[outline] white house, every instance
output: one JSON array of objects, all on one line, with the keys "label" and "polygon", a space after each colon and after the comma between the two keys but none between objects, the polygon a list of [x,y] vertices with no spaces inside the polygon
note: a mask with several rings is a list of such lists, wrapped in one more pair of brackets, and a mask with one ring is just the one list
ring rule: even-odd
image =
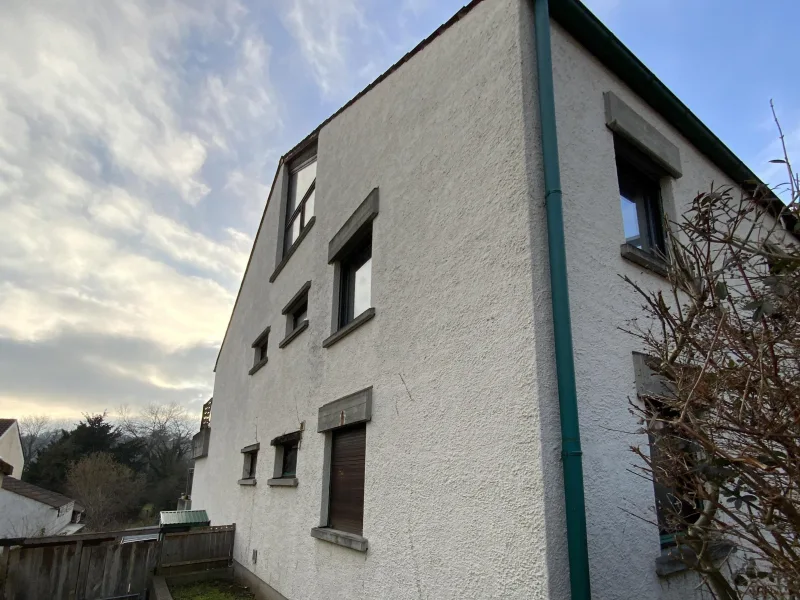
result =
[{"label": "white house", "polygon": [[0,418],[0,459],[12,466],[13,470],[13,474],[20,477],[24,467],[24,457],[22,449],[19,427],[17,420],[6,418]]},{"label": "white house", "polygon": [[711,182],[741,185],[755,176],[577,0],[474,0],[281,158],[215,369],[213,417],[197,435],[192,507],[207,510],[213,524],[237,524],[234,558],[237,574],[268,597],[294,600],[351,599],[588,599],[614,600],[700,598],[695,578],[670,566],[657,525],[653,484],[630,473],[632,443],[645,445],[627,408],[647,378],[633,353],[641,348],[618,328],[639,313],[639,303],[618,273],[655,288],[666,287],[663,264],[652,253],[662,242],[659,214],[678,215]]},{"label": "white house", "polygon": [[81,527],[72,525],[75,500],[4,474],[0,469],[0,538],[37,537],[73,533]]}]

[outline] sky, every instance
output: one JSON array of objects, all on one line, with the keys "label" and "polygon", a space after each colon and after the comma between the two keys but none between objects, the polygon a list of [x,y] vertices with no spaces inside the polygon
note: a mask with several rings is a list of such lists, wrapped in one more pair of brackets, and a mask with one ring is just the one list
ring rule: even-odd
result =
[{"label": "sky", "polygon": [[[7,0],[0,23],[0,417],[46,414],[58,419],[78,418],[83,413],[177,401],[199,418],[201,404],[212,395],[214,364],[279,157],[351,97],[458,10],[462,0]],[[764,180],[775,184],[786,179],[768,160],[780,155],[768,101],[774,98],[790,147],[800,150],[800,106],[795,100],[799,84],[795,75],[800,45],[794,26],[800,19],[800,3],[789,0],[590,0],[586,5]]]}]

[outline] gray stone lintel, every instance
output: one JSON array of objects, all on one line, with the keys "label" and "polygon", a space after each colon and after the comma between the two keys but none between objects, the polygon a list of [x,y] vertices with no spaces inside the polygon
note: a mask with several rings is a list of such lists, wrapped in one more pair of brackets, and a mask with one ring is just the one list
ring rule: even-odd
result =
[{"label": "gray stone lintel", "polygon": [[255,443],[242,448],[241,452],[244,453],[248,453],[256,451],[260,449],[260,443]]},{"label": "gray stone lintel", "polygon": [[632,109],[612,92],[604,92],[604,99],[607,127],[627,140],[648,156],[674,178],[680,178],[682,174],[679,149],[654,127]]},{"label": "gray stone lintel", "polygon": [[371,386],[329,403],[319,408],[318,417],[318,432],[323,432],[346,426],[369,421],[371,420],[372,395],[372,386]]},{"label": "gray stone lintel", "polygon": [[316,527],[311,529],[311,536],[319,539],[361,552],[366,552],[368,549],[368,540],[360,535],[350,533],[323,527]]},{"label": "gray stone lintel", "polygon": [[349,248],[351,241],[357,239],[364,230],[367,225],[377,216],[379,207],[379,197],[378,188],[374,188],[367,197],[334,236],[329,243],[328,264],[333,263],[340,259],[346,252]]},{"label": "gray stone lintel", "polygon": [[632,352],[634,367],[635,379],[637,394],[641,397],[674,397],[674,389],[668,381],[666,381],[649,367],[647,363],[650,357],[644,354],[637,352]]},{"label": "gray stone lintel", "polygon": [[285,478],[272,478],[267,481],[267,484],[272,487],[297,487],[299,482],[298,478],[294,477],[287,477]]},{"label": "gray stone lintel", "polygon": [[284,315],[293,310],[300,301],[306,297],[312,283],[309,279],[287,303],[284,307],[280,313]]}]

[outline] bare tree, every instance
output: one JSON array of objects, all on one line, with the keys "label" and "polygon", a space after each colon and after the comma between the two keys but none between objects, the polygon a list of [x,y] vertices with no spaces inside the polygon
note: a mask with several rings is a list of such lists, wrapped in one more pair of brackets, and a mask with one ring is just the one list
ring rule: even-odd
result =
[{"label": "bare tree", "polygon": [[[627,330],[642,341],[651,369],[667,382],[662,391],[630,403],[651,440],[650,449],[632,448],[644,462],[642,471],[669,492],[670,501],[660,505],[664,526],[677,535],[675,554],[700,576],[717,599],[738,600],[745,598],[794,599],[800,597],[800,360],[800,257],[798,211],[800,183],[786,155],[775,161],[786,165],[791,179],[782,192],[789,202],[784,206],[761,190],[735,199],[733,189],[712,186],[708,192],[698,194],[680,222],[667,224],[670,291],[651,291],[624,277],[643,299],[644,319],[636,319]],[[713,549],[722,538],[737,548],[737,560],[715,561]]]},{"label": "bare tree", "polygon": [[128,437],[140,443],[146,470],[150,500],[159,508],[172,508],[185,487],[193,433],[195,427],[182,406],[176,403],[162,405],[153,403],[137,414],[124,405],[118,412],[119,429]]},{"label": "bare tree", "polygon": [[61,424],[54,422],[48,415],[35,415],[31,414],[23,417],[18,421],[24,459],[26,464],[32,462],[37,456],[39,451],[49,443],[57,436],[61,429]]},{"label": "bare tree", "polygon": [[143,477],[137,475],[129,468],[115,461],[109,453],[96,453],[82,459],[70,467],[67,477],[67,488],[70,494],[86,508],[87,522],[92,529],[101,531],[121,522],[139,501],[144,485]]}]

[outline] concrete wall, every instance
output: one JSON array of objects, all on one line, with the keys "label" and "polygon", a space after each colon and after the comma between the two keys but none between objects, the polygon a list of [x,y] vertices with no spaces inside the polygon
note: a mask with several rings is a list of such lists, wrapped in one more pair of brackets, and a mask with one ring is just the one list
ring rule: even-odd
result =
[{"label": "concrete wall", "polygon": [[10,428],[0,437],[0,458],[13,466],[13,471],[12,475],[17,478],[21,477],[24,466],[24,460],[18,427],[18,423],[14,422]]},{"label": "concrete wall", "polygon": [[61,509],[60,517],[57,509],[31,499],[0,488],[0,538],[13,537],[38,537],[44,535],[54,535],[61,531],[70,521],[74,503],[69,504]]},{"label": "concrete wall", "polygon": [[[639,314],[640,301],[618,275],[627,275],[649,288],[667,289],[667,281],[621,258],[619,249],[624,240],[612,133],[605,125],[603,92],[612,91],[680,149],[683,177],[662,179],[662,196],[666,211],[672,215],[683,213],[699,190],[708,190],[710,184],[732,184],[730,180],[555,23],[552,42],[572,321],[583,451],[592,587],[593,596],[607,600],[638,598],[698,598],[696,578],[679,575],[663,581],[656,576],[654,561],[660,554],[659,536],[655,521],[653,484],[626,471],[636,459],[629,449],[632,444],[647,448],[647,436],[631,434],[639,428],[628,407],[629,398],[636,398],[631,351],[642,350],[636,340],[618,329]],[[553,405],[542,407],[542,421],[556,422]],[[547,487],[560,487],[560,472],[551,468]],[[550,313],[546,294],[534,310],[537,316]],[[547,517],[563,523],[563,509],[556,503]],[[537,289],[547,287],[547,270],[538,273]],[[560,554],[558,570],[566,569],[566,556]],[[544,213],[534,219],[544,233]],[[546,456],[556,462],[555,451]]]},{"label": "concrete wall", "polygon": [[[235,559],[290,600],[373,598],[531,599],[549,598],[539,416],[533,330],[531,264],[546,259],[531,255],[526,151],[535,164],[538,150],[525,145],[522,57],[520,7],[518,0],[494,0],[483,3],[321,130],[320,134],[315,226],[272,285],[267,282],[274,268],[279,199],[273,196],[217,369],[209,457],[196,462],[192,507],[207,510],[214,524],[237,522]],[[373,386],[373,418],[367,427],[364,533],[370,544],[366,555],[310,537],[309,531],[319,521],[324,436],[315,432],[318,407],[369,385]],[[320,342],[330,334],[333,268],[326,263],[328,242],[374,186],[380,188],[380,209],[373,232],[372,295],[377,317],[337,344],[324,350]],[[297,467],[299,487],[267,488],[274,461],[269,439],[297,428],[306,421]],[[309,298],[309,329],[281,351],[277,346],[285,326],[279,310],[309,278],[312,282]],[[242,469],[241,447],[260,441],[257,486],[237,486]],[[252,341],[269,324],[272,329],[268,364],[251,377]]]}]

